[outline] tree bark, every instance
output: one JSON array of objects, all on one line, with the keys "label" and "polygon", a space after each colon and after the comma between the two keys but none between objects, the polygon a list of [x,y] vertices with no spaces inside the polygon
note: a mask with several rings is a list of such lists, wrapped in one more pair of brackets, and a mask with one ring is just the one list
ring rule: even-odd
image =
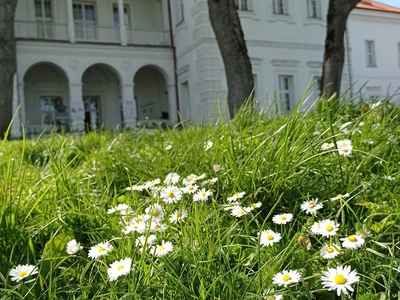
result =
[{"label": "tree bark", "polygon": [[237,9],[234,0],[208,0],[209,14],[211,23],[216,36],[217,41],[223,59],[227,81],[228,89],[228,105],[231,119],[239,109],[246,100],[252,101],[252,94],[254,87],[254,81],[251,64],[246,45]]},{"label": "tree bark", "polygon": [[15,10],[17,5],[17,0],[0,0],[0,139],[4,138],[4,136],[12,119],[13,83],[14,74],[16,73],[16,47],[14,29]]},{"label": "tree bark", "polygon": [[330,0],[327,17],[327,31],[325,43],[325,48],[322,81],[322,94],[323,92],[328,100],[335,92],[339,97],[340,91],[341,79],[345,55],[344,38],[347,20],[350,13],[361,0]]}]

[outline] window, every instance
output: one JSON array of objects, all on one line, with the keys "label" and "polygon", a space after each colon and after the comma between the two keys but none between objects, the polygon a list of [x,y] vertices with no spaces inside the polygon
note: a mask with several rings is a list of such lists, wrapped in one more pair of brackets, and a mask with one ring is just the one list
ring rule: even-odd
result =
[{"label": "window", "polygon": [[288,4],[287,0],[272,0],[273,2],[273,12],[274,14],[285,15],[289,15]]},{"label": "window", "polygon": [[312,18],[316,19],[321,18],[321,15],[320,2],[316,0],[307,0],[308,18]]},{"label": "window", "polygon": [[253,0],[235,0],[235,4],[238,10],[245,11],[252,11],[251,5],[251,1]]},{"label": "window", "polygon": [[184,21],[184,0],[176,0],[176,25],[178,25]]},{"label": "window", "polygon": [[366,41],[365,43],[366,47],[366,51],[367,67],[376,67],[375,47],[374,42],[374,41]]},{"label": "window", "polygon": [[99,129],[101,127],[100,108],[100,97],[96,96],[92,97],[93,96],[85,96],[83,97],[85,116],[85,128],[87,131]]},{"label": "window", "polygon": [[77,3],[73,3],[73,16],[75,24],[75,35],[78,40],[96,40],[97,38],[96,18],[95,13],[95,8],[93,4]]},{"label": "window", "polygon": [[181,110],[182,111],[180,111],[182,119],[185,121],[189,120],[190,116],[191,106],[190,99],[189,86],[189,82],[187,81],[180,83],[181,106],[180,104]]},{"label": "window", "polygon": [[36,29],[38,38],[52,38],[53,36],[52,13],[52,4],[50,0],[35,0],[35,7]]},{"label": "window", "polygon": [[284,111],[287,112],[291,111],[292,107],[293,89],[293,76],[281,75],[279,77],[279,93],[280,99],[283,103]]},{"label": "window", "polygon": [[58,126],[68,128],[69,120],[69,116],[67,108],[63,102],[63,97],[40,96],[41,109],[42,121],[42,125],[54,125]]}]

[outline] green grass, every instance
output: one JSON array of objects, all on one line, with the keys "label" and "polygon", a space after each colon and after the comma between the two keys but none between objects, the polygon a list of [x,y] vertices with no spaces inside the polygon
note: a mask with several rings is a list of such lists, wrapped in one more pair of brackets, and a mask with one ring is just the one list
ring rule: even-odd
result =
[{"label": "green grass", "polygon": [[[350,299],[398,299],[400,286],[400,202],[399,198],[400,128],[399,109],[386,102],[373,109],[367,104],[343,104],[330,111],[325,108],[331,103],[324,101],[317,112],[301,113],[296,111],[289,115],[272,118],[243,109],[232,122],[220,122],[215,127],[196,126],[175,130],[91,133],[84,136],[52,136],[36,140],[6,141],[0,144],[0,296],[5,299],[265,299],[267,291],[273,289],[285,299],[340,299],[335,292],[322,288],[321,275],[328,267],[349,266],[359,274],[361,280],[352,286],[355,290]],[[149,205],[159,203],[163,206],[167,231],[156,233],[158,246],[163,240],[173,242],[174,250],[163,257],[155,257],[151,250],[141,252],[135,243],[140,233],[123,234],[119,213],[108,214],[107,210],[121,203],[129,204],[133,210],[132,217],[142,214]],[[182,176],[206,174],[208,179],[216,177],[219,181],[207,187],[213,194],[206,202],[194,202],[192,195],[185,194],[176,204],[167,204],[149,191],[129,191],[125,188],[158,178],[162,181],[169,172],[175,172]],[[370,231],[363,246],[356,250],[342,249],[341,254],[332,260],[324,260],[318,252],[324,244],[331,242],[341,243],[339,239],[360,231]],[[243,207],[261,201],[262,206],[239,218],[224,209],[228,197],[245,190],[245,197],[239,200]],[[314,221],[330,219],[340,224],[338,234],[331,238],[312,235],[310,228]],[[135,268],[128,274],[110,282],[107,272],[110,263],[127,257],[132,258]],[[301,273],[301,281],[286,288],[272,284],[272,278],[277,272],[291,269]],[[8,272],[19,264],[36,265],[40,273],[18,282],[12,281]],[[354,149],[349,157],[338,155],[336,149],[321,151],[322,143],[350,139]],[[115,250],[96,261],[87,258],[90,247],[109,240]],[[267,228],[282,234],[282,240],[270,247],[260,245],[258,234]],[[325,205],[314,218],[300,209],[301,203],[316,197]],[[183,223],[171,224],[168,217],[177,209],[187,209],[188,216]],[[271,218],[278,213],[293,213],[294,219],[286,225],[275,225]],[[67,242],[75,238],[84,248],[74,256],[65,252]],[[329,200],[336,195],[348,192],[351,197],[336,201]],[[340,125],[351,121],[348,132],[339,131]],[[205,151],[204,142],[213,141],[213,147]],[[215,172],[213,165],[221,165],[221,172]],[[392,176],[395,180],[389,180],[384,176]]]}]

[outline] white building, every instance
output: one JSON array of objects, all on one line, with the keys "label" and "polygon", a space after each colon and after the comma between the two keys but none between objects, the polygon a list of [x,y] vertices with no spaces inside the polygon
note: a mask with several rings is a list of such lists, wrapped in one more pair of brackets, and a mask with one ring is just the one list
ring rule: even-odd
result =
[{"label": "white building", "polygon": [[[175,123],[178,119],[177,107],[183,119],[199,122],[214,119],[217,111],[217,102],[224,99],[227,88],[222,60],[209,19],[207,0],[94,0],[90,1],[58,0],[18,0],[15,28],[17,40],[17,72],[14,85],[14,108],[21,107],[13,122],[12,133],[14,137],[21,136],[21,122],[28,135],[37,134],[44,130],[66,130],[82,132],[88,129],[109,128],[134,128],[139,123]],[[312,76],[320,77],[326,28],[326,15],[328,0],[236,0],[252,63],[256,86],[255,92],[262,108],[271,107],[275,90],[283,111],[293,109]],[[400,87],[400,9],[364,0],[351,14],[348,26],[348,58],[344,69],[343,90],[354,81],[353,92],[366,83],[364,91],[368,96],[382,96],[387,92],[392,93]]]}]

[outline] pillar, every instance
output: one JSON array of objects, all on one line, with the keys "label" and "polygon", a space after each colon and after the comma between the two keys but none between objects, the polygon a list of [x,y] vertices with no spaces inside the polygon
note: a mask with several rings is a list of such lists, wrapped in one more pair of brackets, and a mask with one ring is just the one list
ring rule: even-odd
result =
[{"label": "pillar", "polygon": [[172,85],[168,85],[168,92],[169,112],[169,116],[170,122],[173,126],[174,125],[178,122],[178,116],[176,102],[176,89],[174,84],[170,84]]},{"label": "pillar", "polygon": [[72,0],[66,0],[67,10],[68,28],[68,36],[71,43],[75,43],[76,39],[75,38],[75,26],[73,16],[73,9]]},{"label": "pillar", "polygon": [[11,127],[11,131],[10,133],[12,138],[18,138],[22,137],[21,128],[21,123],[20,112],[21,108],[19,107],[18,84],[17,78],[17,74],[14,74],[13,83],[13,95],[12,108],[13,118]]},{"label": "pillar", "polygon": [[136,128],[137,124],[137,115],[136,102],[134,98],[134,84],[125,84],[121,85],[121,93],[122,109],[123,121],[123,125],[125,129],[132,128]]},{"label": "pillar", "polygon": [[85,117],[84,106],[82,91],[82,83],[69,83],[69,104],[70,110],[71,126],[70,130],[74,133],[83,133],[85,130],[85,125],[84,121]]},{"label": "pillar", "polygon": [[127,44],[127,35],[125,23],[125,17],[123,0],[118,0],[118,11],[119,17],[120,35],[121,45],[126,46]]}]

